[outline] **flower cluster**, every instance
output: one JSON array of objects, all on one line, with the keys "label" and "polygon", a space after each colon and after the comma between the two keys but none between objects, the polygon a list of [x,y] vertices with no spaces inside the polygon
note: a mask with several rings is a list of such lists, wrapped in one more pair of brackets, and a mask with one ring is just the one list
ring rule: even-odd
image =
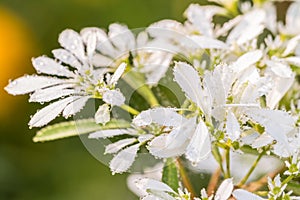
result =
[{"label": "flower cluster", "polygon": [[[61,114],[66,118],[81,112],[89,99],[93,99],[101,104],[94,114],[93,128],[79,127],[82,133],[89,133],[89,139],[113,139],[105,148],[105,154],[112,154],[113,158],[110,162],[109,166],[113,174],[127,172],[133,164],[141,151],[146,151],[156,159],[165,163],[164,172],[168,167],[170,158],[174,166],[175,185],[167,178],[162,178],[163,182],[147,178],[139,179],[136,184],[143,192],[145,200],[173,199],[224,200],[234,197],[238,200],[257,199],[298,199],[291,190],[287,192],[289,181],[297,181],[300,166],[299,157],[300,146],[299,101],[300,94],[298,78],[300,74],[300,1],[291,2],[286,12],[285,23],[277,20],[276,3],[265,1],[242,2],[236,1],[217,1],[212,5],[206,6],[191,4],[183,14],[186,19],[183,23],[173,20],[164,20],[153,23],[144,30],[132,31],[122,24],[111,24],[108,31],[98,28],[84,28],[78,33],[69,29],[62,32],[59,37],[60,49],[53,50],[54,59],[42,56],[31,60],[38,75],[27,75],[10,82],[6,89],[8,93],[15,95],[30,94],[29,102],[50,103],[35,114],[29,122],[29,126],[34,127],[44,126]],[[200,163],[212,158],[218,163],[221,174],[216,179],[224,178],[216,192],[201,190],[201,195],[192,191],[183,172],[185,167],[177,163],[184,162],[195,170],[199,169]],[[286,166],[267,181],[268,191],[256,191],[261,197],[246,190],[249,178],[262,157],[274,157],[285,161]],[[258,157],[240,181],[231,175],[230,155],[235,152],[244,155],[251,152]],[[131,114],[125,126],[118,126],[119,118],[111,112],[114,107],[119,107]],[[164,87],[172,87],[181,100],[174,104],[174,97],[160,87],[163,83]],[[128,98],[126,87],[132,88],[137,94],[137,100]],[[215,17],[225,18],[225,23],[216,22]],[[109,126],[111,122],[118,124],[113,127]],[[145,105],[139,105],[142,97]]]}]

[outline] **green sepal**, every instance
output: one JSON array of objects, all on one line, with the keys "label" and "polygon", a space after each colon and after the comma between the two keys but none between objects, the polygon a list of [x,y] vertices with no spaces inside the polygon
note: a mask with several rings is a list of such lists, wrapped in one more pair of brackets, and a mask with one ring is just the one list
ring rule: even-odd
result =
[{"label": "green sepal", "polygon": [[46,127],[39,130],[33,139],[34,142],[43,142],[70,137],[89,133],[100,130],[111,129],[124,128],[128,128],[130,127],[130,123],[124,120],[118,120],[114,119],[104,125],[96,124],[94,120],[95,119],[83,119],[81,120],[71,121],[58,123],[53,125],[46,126]]}]

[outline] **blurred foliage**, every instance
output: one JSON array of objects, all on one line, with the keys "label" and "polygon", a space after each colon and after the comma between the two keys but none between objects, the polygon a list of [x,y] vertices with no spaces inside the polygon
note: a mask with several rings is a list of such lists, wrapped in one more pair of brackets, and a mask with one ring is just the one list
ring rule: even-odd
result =
[{"label": "blurred foliage", "polygon": [[1,69],[0,78],[1,95],[0,104],[0,200],[33,200],[37,199],[47,200],[60,199],[64,200],[95,199],[138,199],[126,187],[126,175],[120,175],[112,176],[108,168],[95,159],[86,151],[79,138],[73,138],[42,144],[33,144],[32,138],[37,129],[29,130],[27,125],[30,115],[42,106],[35,104],[29,104],[26,96],[14,97],[7,95],[3,89],[10,78],[15,78],[26,73],[35,73],[30,62],[30,58],[43,54],[51,56],[51,50],[59,46],[57,40],[59,33],[68,27],[78,31],[84,27],[91,26],[106,27],[111,23],[116,22],[125,23],[131,28],[137,28],[144,27],[154,22],[165,18],[183,20],[182,14],[189,3],[198,1],[182,0],[92,0],[0,0],[0,65]]}]

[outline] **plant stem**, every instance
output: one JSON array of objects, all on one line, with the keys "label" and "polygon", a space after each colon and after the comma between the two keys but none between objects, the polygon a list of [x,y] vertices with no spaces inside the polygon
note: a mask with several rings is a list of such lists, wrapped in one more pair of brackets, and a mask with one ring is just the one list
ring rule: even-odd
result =
[{"label": "plant stem", "polygon": [[226,171],[225,178],[229,178],[231,177],[230,168],[230,148],[228,147],[226,147],[225,152],[226,167]]},{"label": "plant stem", "polygon": [[184,187],[191,193],[191,197],[192,199],[197,196],[196,195],[196,194],[194,189],[186,172],[182,162],[180,158],[177,159],[177,164],[179,171],[179,173],[181,177]]},{"label": "plant stem", "polygon": [[286,184],[290,181],[296,176],[293,175],[288,176],[283,182],[282,180],[281,186],[285,185]]},{"label": "plant stem", "polygon": [[139,93],[149,104],[151,107],[155,107],[160,105],[157,99],[150,88],[149,87],[145,82],[144,77],[140,74],[131,70],[132,71],[127,72],[123,77],[126,83]]},{"label": "plant stem", "polygon": [[212,175],[209,182],[207,189],[207,193],[209,196],[213,194],[215,190],[218,183],[219,178],[221,173],[221,169],[219,167]]},{"label": "plant stem", "polygon": [[225,172],[223,166],[223,159],[220,152],[218,147],[215,145],[214,145],[212,149],[212,153],[215,159],[219,165],[219,167],[223,175],[225,176]]},{"label": "plant stem", "polygon": [[270,173],[258,180],[254,182],[252,182],[247,185],[242,186],[242,188],[250,192],[254,192],[261,188],[262,187],[267,184],[268,178],[266,177],[270,177],[272,179],[279,173],[281,173],[283,171],[284,167],[281,168],[275,171]]},{"label": "plant stem", "polygon": [[249,170],[242,180],[236,185],[239,187],[240,187],[245,184],[248,179],[256,167],[258,163],[264,154],[266,152],[264,151],[261,153],[260,153],[256,160],[254,162]]},{"label": "plant stem", "polygon": [[140,112],[128,105],[124,104],[119,107],[126,111],[134,115],[138,115]]}]

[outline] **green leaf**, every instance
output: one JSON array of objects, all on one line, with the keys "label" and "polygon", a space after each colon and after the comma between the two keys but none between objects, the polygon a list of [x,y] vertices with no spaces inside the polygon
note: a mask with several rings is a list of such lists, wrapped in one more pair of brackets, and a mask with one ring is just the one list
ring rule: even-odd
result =
[{"label": "green leaf", "polygon": [[170,158],[166,160],[164,168],[163,167],[162,181],[168,185],[175,191],[177,191],[179,187],[178,171],[175,163],[173,159]]},{"label": "green leaf", "polygon": [[50,125],[44,128],[37,132],[36,136],[33,139],[34,142],[42,142],[54,140],[73,136],[85,134],[100,130],[111,129],[124,128],[128,128],[130,127],[130,123],[126,121],[122,120],[116,120],[114,119],[104,125],[96,124],[94,120],[95,119],[84,119],[80,120],[72,121],[59,123],[52,125]]},{"label": "green leaf", "polygon": [[292,190],[294,195],[300,195],[300,186],[299,182],[293,181],[291,181],[287,183],[287,186],[286,188],[289,192],[290,191]]}]

